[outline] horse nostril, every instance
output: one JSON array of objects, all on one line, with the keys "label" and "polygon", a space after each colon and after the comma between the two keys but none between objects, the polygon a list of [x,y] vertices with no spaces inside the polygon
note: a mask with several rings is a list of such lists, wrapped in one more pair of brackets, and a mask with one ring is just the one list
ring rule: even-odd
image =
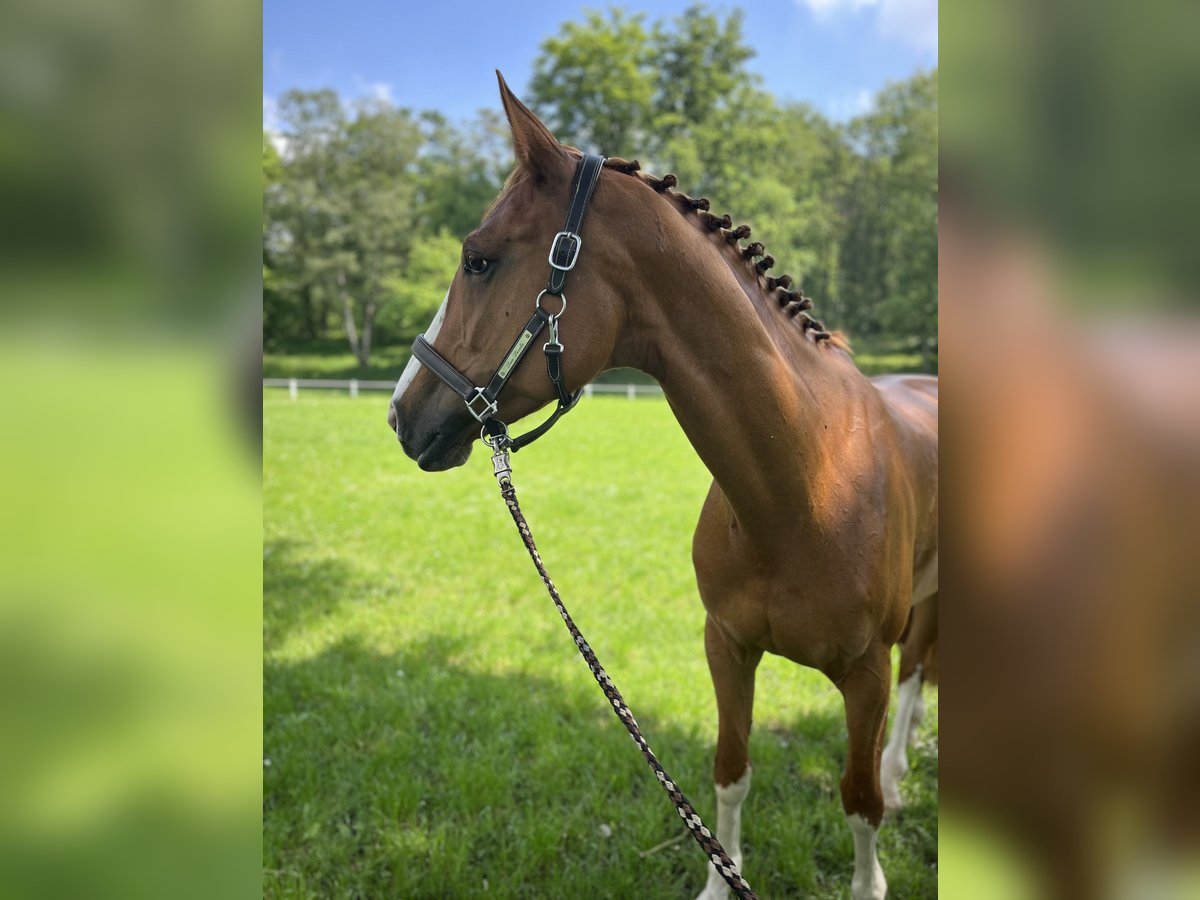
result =
[{"label": "horse nostril", "polygon": [[389,425],[392,431],[396,433],[398,426],[398,420],[396,411],[394,405],[389,404],[387,419]]}]

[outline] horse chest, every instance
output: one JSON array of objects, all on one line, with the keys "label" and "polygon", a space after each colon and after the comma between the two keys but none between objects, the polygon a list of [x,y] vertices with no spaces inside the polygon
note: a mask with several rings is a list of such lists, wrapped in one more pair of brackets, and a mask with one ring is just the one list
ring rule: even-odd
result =
[{"label": "horse chest", "polygon": [[705,552],[694,554],[699,589],[708,616],[732,645],[772,653],[823,671],[837,664],[839,660],[857,657],[872,637],[878,618],[879,598],[873,598],[854,581],[837,575],[839,567],[805,557],[798,552],[771,560],[750,552],[736,540],[705,544]]}]

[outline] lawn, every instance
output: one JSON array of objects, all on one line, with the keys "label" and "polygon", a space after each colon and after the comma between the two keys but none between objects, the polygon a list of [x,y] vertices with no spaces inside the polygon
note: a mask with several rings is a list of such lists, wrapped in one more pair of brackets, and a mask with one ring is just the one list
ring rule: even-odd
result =
[{"label": "lawn", "polygon": [[[519,542],[481,449],[458,471],[427,475],[403,455],[385,423],[386,394],[364,394],[354,401],[343,393],[266,391],[264,400],[264,895],[268,897],[694,897],[705,881],[703,857],[691,838],[645,856],[640,854],[686,830],[590,676]],[[661,399],[591,398],[540,443],[514,456],[515,482],[544,559],[577,623],[631,706],[651,746],[706,820],[715,814],[710,770],[717,718],[702,647],[703,614],[690,567],[690,535],[709,479]],[[853,849],[837,795],[846,736],[839,694],[821,675],[770,656],[760,666],[752,752],[756,773],[743,824],[747,879],[762,897],[848,897]],[[937,895],[937,702],[933,692],[904,790],[908,808],[880,833],[880,856],[895,898]]]}]

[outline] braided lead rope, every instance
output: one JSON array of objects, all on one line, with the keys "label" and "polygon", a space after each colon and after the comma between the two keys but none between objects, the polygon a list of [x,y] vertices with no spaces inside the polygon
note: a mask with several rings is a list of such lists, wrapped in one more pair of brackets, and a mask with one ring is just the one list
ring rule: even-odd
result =
[{"label": "braided lead rope", "polygon": [[759,900],[717,839],[704,824],[690,803],[670,778],[647,743],[622,696],[571,618],[544,566],[529,527],[519,506],[511,480],[506,451],[499,447],[493,459],[502,496],[518,529],[522,540],[548,592],[564,621],[578,649],[617,715],[637,745],[690,831],[716,869],[740,900]]}]

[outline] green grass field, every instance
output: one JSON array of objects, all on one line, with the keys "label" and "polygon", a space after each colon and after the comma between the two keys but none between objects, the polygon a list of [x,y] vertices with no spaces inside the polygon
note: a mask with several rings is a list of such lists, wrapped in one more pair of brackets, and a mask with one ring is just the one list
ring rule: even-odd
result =
[{"label": "green grass field", "polygon": [[[591,678],[520,544],[480,447],[462,470],[428,475],[404,456],[385,424],[387,394],[346,394],[267,391],[264,400],[264,895],[268,897],[387,897],[690,898],[704,885],[704,860],[691,838],[644,857],[640,852],[686,832],[678,816]],[[706,820],[715,813],[710,771],[717,719],[702,647],[703,614],[690,565],[690,534],[709,480],[663,401],[597,397],[585,402],[546,439],[514,457],[515,482],[544,559],[574,617],[634,712],[652,748]],[[747,880],[762,897],[848,897],[853,850],[837,792],[846,745],[840,695],[820,674],[768,656],[760,667],[752,746],[756,771],[743,825]],[[937,693],[927,690],[928,711],[904,790],[908,808],[880,833],[880,856],[894,898],[937,896]]]}]

